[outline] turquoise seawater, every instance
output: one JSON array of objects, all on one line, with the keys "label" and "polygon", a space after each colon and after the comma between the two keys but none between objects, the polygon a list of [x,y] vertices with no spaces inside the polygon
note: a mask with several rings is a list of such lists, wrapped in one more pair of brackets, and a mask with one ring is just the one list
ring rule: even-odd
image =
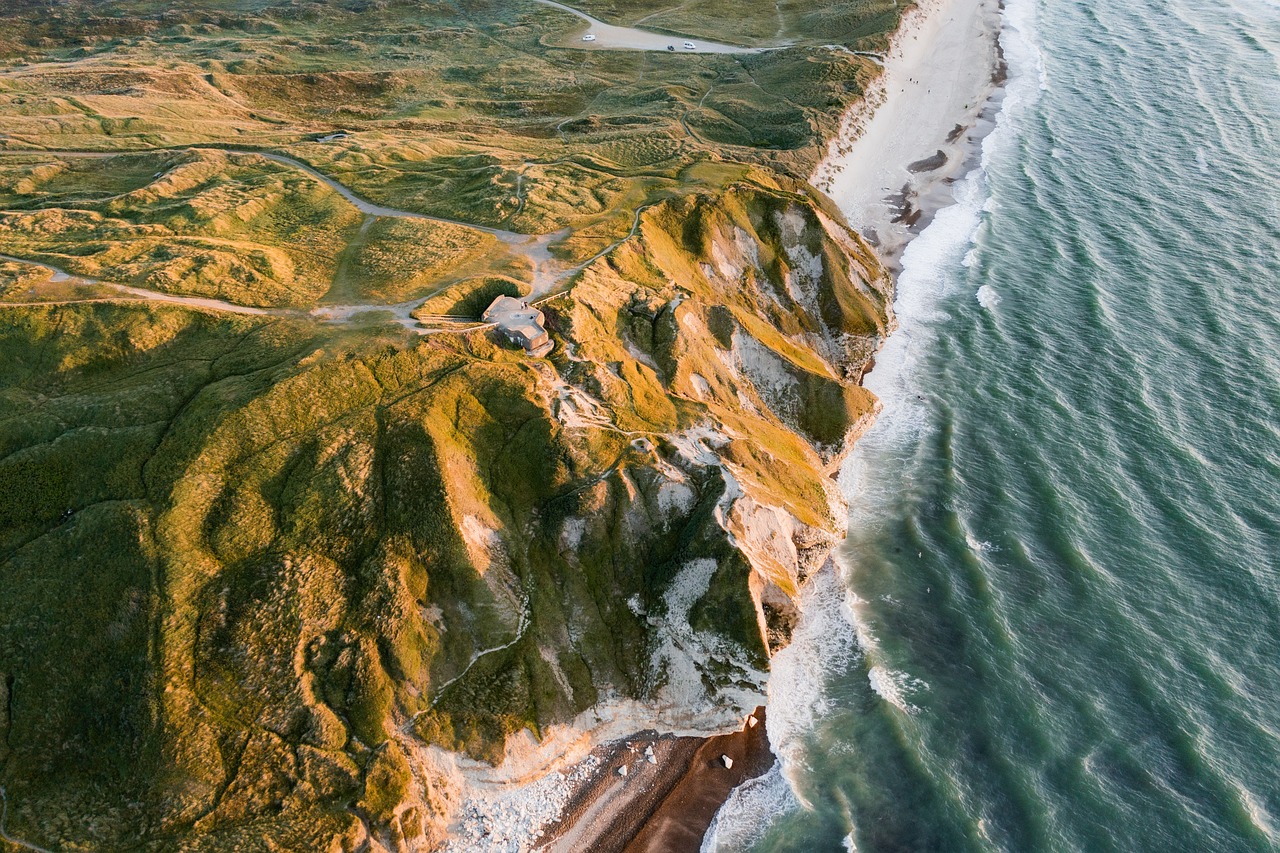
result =
[{"label": "turquoise seawater", "polygon": [[1126,0],[1008,0],[1003,41],[1012,74],[998,127],[985,143],[981,168],[957,186],[957,200],[908,249],[899,288],[901,324],[868,381],[887,406],[844,472],[853,506],[844,577],[819,578],[809,595],[809,617],[771,699],[770,730],[787,756],[787,778],[765,779],[721,822],[718,848],[777,851],[1266,851],[1280,846],[1280,7],[1259,0]]}]

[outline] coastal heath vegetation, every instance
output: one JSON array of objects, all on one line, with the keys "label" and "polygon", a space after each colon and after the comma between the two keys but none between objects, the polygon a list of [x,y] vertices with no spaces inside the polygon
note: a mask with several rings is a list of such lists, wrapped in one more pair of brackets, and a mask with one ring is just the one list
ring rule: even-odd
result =
[{"label": "coastal heath vegetation", "polygon": [[[258,316],[119,298],[17,260],[0,263],[0,767],[8,835],[55,850],[341,850],[439,844],[459,793],[432,761],[444,749],[496,764],[513,733],[543,731],[603,702],[637,698],[655,708],[733,712],[759,694],[770,654],[788,641],[798,588],[840,537],[842,509],[830,474],[877,404],[858,383],[865,363],[891,325],[889,280],[871,250],[805,181],[845,111],[876,75],[875,62],[829,46],[882,50],[901,10],[882,3],[653,5],[654,25],[674,33],[784,48],[763,53],[711,56],[554,48],[575,18],[535,3],[281,2],[72,2],[56,7],[16,0],[0,13],[0,253],[111,283],[268,309]],[[493,295],[529,293],[530,273],[492,231],[557,235],[550,251],[561,264],[586,264],[540,303],[556,349],[533,360],[482,328],[420,335],[375,308],[421,298],[420,315],[474,316]],[[333,187],[261,150],[303,161],[370,202],[447,221],[367,215]],[[361,301],[372,309],[352,322],[322,323],[308,308]],[[583,10],[622,24],[640,10],[587,2]]]}]

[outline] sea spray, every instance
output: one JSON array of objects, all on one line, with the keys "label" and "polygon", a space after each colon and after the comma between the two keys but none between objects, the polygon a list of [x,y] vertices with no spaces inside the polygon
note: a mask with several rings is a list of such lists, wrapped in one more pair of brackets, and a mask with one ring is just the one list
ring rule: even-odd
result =
[{"label": "sea spray", "polygon": [[1275,163],[1280,162],[1280,65],[1273,7],[1242,0],[1211,8],[1185,0],[1098,5],[1081,0],[1009,0],[1003,42],[1010,75],[1003,109],[974,174],[954,187],[957,201],[907,250],[900,285],[900,328],[867,381],[885,402],[884,414],[856,447],[843,481],[853,506],[847,561],[861,652],[845,670],[823,673],[822,711],[787,774],[810,805],[780,819],[756,851],[930,849],[974,853],[1276,849],[1280,810],[1276,636],[1280,636],[1276,429],[1280,419],[1280,315],[1272,283],[1280,279]]},{"label": "sea spray", "polygon": [[[876,640],[868,626],[856,617],[859,602],[846,583],[842,573],[856,570],[856,556],[842,553],[841,564],[833,561],[807,582],[801,596],[801,618],[789,646],[773,658],[769,689],[768,734],[781,766],[727,802],[703,842],[702,853],[726,853],[750,848],[782,814],[798,806],[811,807],[804,797],[807,767],[805,752],[815,727],[832,711],[828,680],[857,666],[865,667],[868,686],[886,702],[907,715],[916,710],[907,697],[928,687],[921,680],[881,662]],[[961,286],[956,273],[973,259],[968,255],[989,202],[984,171],[981,165],[957,183],[953,191],[954,203],[940,210],[927,228],[905,248],[895,304],[900,329],[886,341],[865,383],[884,403],[883,411],[842,468],[839,479],[851,507],[850,526],[878,524],[881,515],[911,489],[897,477],[886,476],[885,461],[909,453],[928,415],[921,393],[919,370],[938,326],[950,316],[939,303]],[[1043,62],[1033,42],[1034,12],[1030,0],[1017,0],[1012,24],[1001,33],[1001,42],[1010,72],[995,129],[983,143],[981,161],[985,164],[992,148],[1011,134],[1010,118],[1032,101],[1044,83]],[[856,849],[852,815],[846,809],[846,849]],[[989,289],[980,299],[987,310],[998,304],[999,296]]]},{"label": "sea spray", "polygon": [[[794,632],[791,644],[774,656],[768,688],[767,729],[771,747],[786,772],[802,764],[806,736],[830,708],[824,687],[827,674],[833,671],[843,671],[855,663],[861,652],[849,592],[833,560],[829,562],[802,587],[799,605],[803,615]],[[803,802],[803,796],[796,790],[796,796]]]},{"label": "sea spray", "polygon": [[817,721],[831,709],[824,687],[828,672],[844,670],[855,663],[861,653],[849,593],[833,561],[829,561],[802,587],[799,604],[802,616],[789,645],[773,657],[768,688],[767,732],[771,748],[780,761],[769,773],[737,789],[721,809],[703,841],[702,853],[732,853],[750,848],[780,816],[806,805],[801,790],[787,774],[802,771],[807,738]]}]

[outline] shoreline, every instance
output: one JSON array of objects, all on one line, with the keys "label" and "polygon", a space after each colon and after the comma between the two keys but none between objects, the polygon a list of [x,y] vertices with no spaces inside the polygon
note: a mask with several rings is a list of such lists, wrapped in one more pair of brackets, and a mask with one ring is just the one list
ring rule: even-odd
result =
[{"label": "shoreline", "polygon": [[[998,110],[1005,65],[999,46],[1001,0],[925,0],[905,16],[884,62],[884,71],[862,103],[849,110],[810,182],[834,200],[849,223],[867,239],[896,280],[903,250],[952,201],[951,186],[973,168]],[[576,729],[577,748],[550,760],[545,749],[532,749],[544,757],[525,764],[497,809],[518,813],[533,805],[524,801],[547,796],[536,787],[553,780],[555,805],[544,820],[523,823],[519,848],[553,853],[583,849],[621,853],[697,853],[712,822],[738,786],[771,770],[778,762],[767,729],[786,724],[778,719],[765,726],[766,704],[721,732],[677,732],[661,725],[660,716],[620,738],[616,721],[596,728]],[[473,812],[457,814],[445,850],[467,850],[467,839],[495,841],[481,807],[500,802],[483,795],[475,799]],[[492,786],[455,764],[454,777],[470,795]],[[503,776],[501,766],[479,776]],[[720,755],[730,755],[733,768],[724,767]],[[874,354],[862,371],[863,378],[875,362]]]},{"label": "shoreline", "polygon": [[553,853],[574,853],[583,849],[603,853],[656,853],[698,849],[714,817],[736,787],[767,772],[776,762],[766,736],[765,709],[761,705],[743,720],[741,730],[708,737],[657,736],[655,732],[642,732],[633,737],[603,745],[592,754],[600,757],[591,778],[578,788],[556,821],[543,828],[545,838],[538,849]]},{"label": "shoreline", "polygon": [[953,202],[951,186],[974,167],[984,138],[993,130],[1007,72],[999,44],[1002,10],[1001,0],[925,0],[908,14],[885,60],[884,71],[864,100],[844,117],[840,133],[811,177],[811,183],[829,196],[895,275],[900,272],[900,258],[907,244],[926,228],[938,211]]}]

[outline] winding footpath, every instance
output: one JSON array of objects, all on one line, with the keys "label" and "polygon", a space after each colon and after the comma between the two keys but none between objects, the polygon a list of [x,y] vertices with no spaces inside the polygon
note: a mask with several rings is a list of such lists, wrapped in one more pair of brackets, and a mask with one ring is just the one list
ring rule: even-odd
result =
[{"label": "winding footpath", "polygon": [[34,851],[36,853],[54,853],[47,849],[7,834],[6,825],[8,803],[7,794],[3,786],[0,786],[0,839],[26,850]]},{"label": "winding footpath", "polygon": [[565,230],[539,235],[524,234],[471,223],[378,205],[359,197],[349,188],[305,163],[287,156],[268,152],[252,152],[267,159],[296,169],[333,189],[367,217],[410,219],[458,226],[490,235],[510,247],[516,254],[523,255],[531,264],[533,271],[531,286],[535,294],[542,294],[567,276],[555,270],[556,262],[550,251],[550,245],[568,234]]},{"label": "winding footpath", "polygon": [[[387,311],[399,323],[420,334],[439,332],[459,333],[487,326],[472,318],[434,316],[416,319],[412,313],[431,296],[394,304],[370,303],[324,305],[308,310],[263,308],[243,305],[213,298],[168,294],[78,275],[49,264],[0,253],[0,260],[37,267],[50,273],[49,281],[108,288],[121,295],[50,301],[0,302],[0,307],[67,304],[100,301],[152,301],[192,308],[251,315],[308,316],[332,323],[348,322],[362,314]],[[532,270],[531,293],[540,302],[549,298],[553,289],[633,237],[639,230],[642,213],[653,204],[642,205],[636,210],[628,233],[575,266],[563,267],[551,253],[550,246],[568,236],[568,228],[536,236],[379,205],[358,196],[351,189],[300,160],[272,152],[242,151],[298,170],[335,191],[367,217],[366,226],[376,218],[414,219],[452,225],[491,235],[516,254],[528,260]],[[105,159],[149,151],[100,152],[26,149],[7,149],[0,154],[27,155],[38,154],[60,158]],[[188,148],[162,149],[166,151],[217,150],[206,146],[193,146]]]}]

